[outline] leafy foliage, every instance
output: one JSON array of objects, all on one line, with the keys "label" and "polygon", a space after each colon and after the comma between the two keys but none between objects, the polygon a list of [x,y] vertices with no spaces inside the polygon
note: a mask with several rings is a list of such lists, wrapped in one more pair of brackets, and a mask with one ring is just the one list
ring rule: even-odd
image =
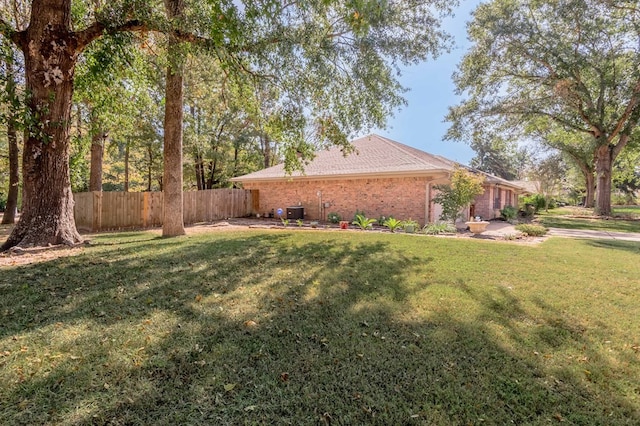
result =
[{"label": "leafy foliage", "polygon": [[525,205],[529,205],[533,206],[535,212],[541,211],[546,209],[549,203],[547,199],[544,195],[540,194],[534,194],[523,198],[523,202]]},{"label": "leafy foliage", "polygon": [[[452,2],[433,0],[411,3],[395,0],[381,2],[359,1],[259,2],[249,1],[199,2],[126,0],[107,2],[70,1],[62,2],[18,2],[27,16],[43,16],[41,20],[33,21],[29,31],[4,16],[0,23],[0,36],[18,46],[34,64],[25,67],[33,98],[29,105],[31,119],[24,157],[32,163],[24,166],[39,180],[25,181],[26,209],[21,225],[15,228],[7,247],[19,244],[35,245],[56,242],[76,243],[81,239],[73,225],[73,213],[68,200],[71,188],[64,178],[69,160],[69,128],[73,120],[69,117],[75,66],[86,65],[78,74],[78,94],[86,94],[92,108],[109,96],[109,87],[128,90],[130,83],[118,73],[127,67],[112,66],[119,60],[131,61],[127,48],[134,46],[154,53],[157,69],[178,70],[190,55],[206,53],[223,79],[213,90],[224,93],[229,86],[238,90],[240,99],[250,90],[259,92],[266,86],[278,88],[266,98],[274,110],[269,110],[262,101],[247,97],[253,110],[244,117],[260,132],[254,138],[248,131],[225,146],[225,154],[234,153],[233,171],[240,174],[243,165],[255,164],[255,157],[242,161],[239,146],[260,141],[266,164],[271,156],[265,153],[272,140],[278,140],[287,172],[302,167],[318,148],[339,145],[348,153],[350,137],[367,129],[385,127],[387,117],[405,102],[399,78],[403,68],[436,55],[450,45],[449,37],[439,28],[440,19],[451,13]],[[107,87],[94,93],[80,88],[82,70],[92,77],[102,70],[108,71],[92,82],[102,81]],[[28,52],[40,46],[64,46],[54,55],[63,68],[55,67],[44,54],[35,55]],[[62,205],[65,213],[46,218],[53,224],[42,225],[49,233],[36,232],[35,218],[42,218],[44,211],[59,211]],[[34,161],[42,144],[59,148],[52,161]],[[58,197],[37,197],[52,184],[45,182],[55,182],[65,187]],[[164,179],[160,183],[166,194],[182,191],[181,183],[172,191],[174,179]],[[182,126],[157,126],[151,128],[164,135],[172,135],[171,128],[181,135]],[[123,108],[132,104],[132,97],[115,95]],[[181,142],[182,138],[167,136],[164,146],[170,147],[169,141]],[[56,22],[56,34],[45,28],[47,22]],[[130,147],[131,135],[127,134],[120,143]],[[149,170],[153,169],[154,153],[149,153]],[[167,124],[177,121],[175,113],[168,115]],[[182,179],[179,163],[172,174]],[[167,85],[162,92],[179,94]],[[235,115],[234,127],[244,122]],[[172,104],[161,98],[155,105]],[[55,85],[48,85],[49,76],[57,80]],[[220,173],[222,185],[229,174]],[[175,155],[164,158],[168,165]],[[224,107],[229,97],[222,96]],[[135,122],[136,114],[127,115]],[[64,164],[64,169],[53,165]]]},{"label": "leafy foliage", "polygon": [[425,225],[422,230],[424,234],[431,235],[449,234],[453,234],[457,233],[457,229],[454,225],[449,222],[438,222],[434,223],[430,223]]},{"label": "leafy foliage", "polygon": [[484,192],[483,183],[485,177],[475,175],[461,167],[456,167],[451,177],[451,185],[436,185],[435,188],[439,191],[433,198],[434,202],[442,206],[442,212],[439,218],[444,221],[453,222],[459,217],[461,209],[468,204],[473,201],[476,197]]},{"label": "leafy foliage", "polygon": [[328,221],[331,223],[337,224],[338,223],[342,220],[341,216],[338,213],[334,212],[329,212],[327,216]]},{"label": "leafy foliage", "polygon": [[399,220],[392,217],[389,217],[381,224],[386,227],[393,233],[397,229],[403,226],[403,222]]},{"label": "leafy foliage", "polygon": [[536,237],[543,236],[549,231],[542,225],[530,224],[519,224],[515,226],[516,230],[517,230],[528,236]]},{"label": "leafy foliage", "polygon": [[364,211],[360,210],[356,210],[353,217],[352,221],[353,221],[357,220],[357,216],[359,215],[365,217],[366,217],[366,213]]},{"label": "leafy foliage", "polygon": [[356,217],[352,224],[357,226],[364,230],[372,228],[373,224],[377,223],[377,220],[372,218],[368,218],[362,215],[356,213]]},{"label": "leafy foliage", "polygon": [[503,137],[492,135],[488,132],[484,131],[476,131],[469,144],[476,154],[470,161],[470,166],[474,168],[499,177],[509,180],[513,180],[522,178],[529,163],[531,154],[527,151],[526,147],[518,148],[514,140],[508,141]]},{"label": "leafy foliage", "polygon": [[507,221],[512,220],[516,218],[518,213],[518,209],[515,207],[510,205],[506,205],[500,212],[502,217]]},{"label": "leafy foliage", "polygon": [[[477,8],[467,30],[473,45],[464,57],[454,78],[459,92],[469,95],[461,104],[451,109],[448,118],[453,124],[449,133],[449,138],[471,140],[475,132],[498,129],[518,134],[540,134],[539,130],[555,126],[568,133],[579,133],[591,140],[590,162],[597,174],[597,207],[603,215],[610,212],[611,164],[629,142],[640,117],[640,103],[637,88],[640,83],[637,67],[640,57],[640,47],[637,42],[640,10],[635,2],[613,2],[598,0],[551,1],[547,0],[494,0],[482,4]],[[569,138],[554,147],[568,151],[573,149],[573,142]]]},{"label": "leafy foliage", "polygon": [[402,221],[402,226],[403,230],[407,233],[415,233],[419,226],[418,222],[410,218],[406,220]]}]

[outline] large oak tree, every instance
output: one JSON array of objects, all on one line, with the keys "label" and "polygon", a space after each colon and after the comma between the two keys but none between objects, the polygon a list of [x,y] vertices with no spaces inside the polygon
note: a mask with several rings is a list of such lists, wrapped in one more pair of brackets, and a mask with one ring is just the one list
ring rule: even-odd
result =
[{"label": "large oak tree", "polygon": [[[242,75],[258,80],[266,80],[280,88],[282,108],[287,111],[291,126],[297,128],[290,140],[292,146],[303,146],[308,128],[313,127],[319,142],[347,145],[349,137],[365,128],[384,126],[386,117],[403,102],[398,78],[400,66],[420,61],[439,52],[447,38],[438,28],[439,18],[450,11],[451,2],[440,0],[355,1],[345,2],[318,0],[299,2],[262,1],[220,2],[186,1],[181,27],[175,29],[165,15],[161,2],[134,0],[73,2],[69,0],[32,0],[29,24],[22,32],[13,28],[7,19],[0,19],[0,34],[15,44],[24,53],[29,131],[24,144],[23,167],[23,206],[21,218],[2,248],[7,249],[16,245],[74,244],[83,240],[75,228],[69,173],[69,126],[75,67],[79,57],[89,44],[105,34],[126,31],[158,31],[180,40],[198,44],[211,54],[231,79]],[[295,162],[295,155],[285,157]]]},{"label": "large oak tree", "polygon": [[628,143],[632,131],[640,117],[640,44],[640,15],[637,1],[617,0],[494,0],[478,6],[467,29],[474,45],[464,57],[454,78],[460,92],[467,94],[467,99],[450,111],[449,118],[454,124],[449,136],[466,138],[485,121],[500,119],[502,123],[521,128],[532,120],[543,118],[553,120],[566,131],[587,134],[593,141],[592,159],[596,174],[596,211],[607,216],[611,211],[612,163]]}]

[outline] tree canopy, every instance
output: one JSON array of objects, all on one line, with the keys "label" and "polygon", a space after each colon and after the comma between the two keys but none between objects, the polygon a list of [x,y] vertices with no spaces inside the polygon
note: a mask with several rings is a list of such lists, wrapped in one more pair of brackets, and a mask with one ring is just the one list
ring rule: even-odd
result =
[{"label": "tree canopy", "polygon": [[[450,12],[451,2],[440,0],[411,1],[395,0],[384,1],[360,0],[345,2],[314,0],[305,2],[253,1],[225,1],[221,2],[175,1],[164,2],[174,11],[167,14],[163,3],[138,0],[101,1],[33,0],[27,8],[30,15],[26,28],[18,28],[3,14],[0,18],[0,35],[16,45],[25,56],[25,88],[28,93],[27,110],[28,133],[25,138],[23,161],[23,210],[20,220],[2,249],[18,245],[74,244],[82,240],[75,228],[69,171],[69,145],[70,113],[76,67],[79,58],[91,43],[104,36],[132,32],[143,36],[151,32],[168,36],[182,44],[170,51],[169,60],[175,65],[181,56],[197,50],[209,54],[228,79],[267,83],[279,89],[279,110],[286,123],[285,146],[309,155],[308,143],[348,145],[349,137],[365,128],[384,127],[386,117],[404,101],[399,80],[400,68],[426,59],[446,46],[448,38],[439,28],[440,17]],[[284,155],[289,168],[297,167],[297,155]]]},{"label": "tree canopy", "polygon": [[629,138],[640,117],[640,46],[637,39],[640,34],[640,14],[637,1],[598,0],[494,0],[478,6],[468,27],[473,46],[464,57],[454,78],[459,92],[468,96],[461,104],[451,109],[448,118],[453,124],[448,135],[453,138],[469,140],[474,131],[488,128],[498,120],[501,125],[524,130],[531,121],[543,118],[554,122],[566,131],[586,135],[593,140],[592,159],[596,174],[597,210],[602,214],[610,214],[611,175],[612,163],[629,142]]}]

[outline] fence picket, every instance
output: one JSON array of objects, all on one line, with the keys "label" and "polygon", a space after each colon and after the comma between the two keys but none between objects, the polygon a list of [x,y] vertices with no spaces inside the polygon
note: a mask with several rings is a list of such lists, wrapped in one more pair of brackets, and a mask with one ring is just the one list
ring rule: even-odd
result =
[{"label": "fence picket", "polygon": [[[78,229],[94,231],[127,228],[144,228],[162,225],[163,213],[163,192],[147,192],[143,193],[123,192],[90,192],[74,194],[75,205],[74,210],[76,225]],[[183,216],[185,225],[201,222],[207,222],[234,217],[245,217],[256,213],[258,192],[254,190],[230,189],[211,189],[213,190],[191,191],[183,193]]]}]

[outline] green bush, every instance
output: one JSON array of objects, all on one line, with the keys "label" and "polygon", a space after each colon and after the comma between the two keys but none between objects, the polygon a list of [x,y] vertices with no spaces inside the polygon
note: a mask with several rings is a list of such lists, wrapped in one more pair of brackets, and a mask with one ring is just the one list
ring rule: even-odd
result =
[{"label": "green bush", "polygon": [[342,219],[340,215],[339,214],[335,212],[332,212],[327,215],[327,217],[328,221],[335,224],[339,223]]},{"label": "green bush", "polygon": [[545,235],[547,233],[547,229],[541,225],[531,224],[520,224],[515,226],[515,229],[519,231],[528,236],[536,237]]},{"label": "green bush", "polygon": [[390,217],[383,221],[382,225],[388,228],[392,233],[396,231],[395,230],[403,225],[403,222],[392,217]]},{"label": "green bush", "polygon": [[403,221],[401,227],[402,225],[402,227],[406,233],[413,233],[419,227],[419,223],[416,221],[410,218],[411,219],[405,220]]},{"label": "green bush", "polygon": [[542,194],[533,194],[533,195],[526,197],[524,197],[523,201],[525,205],[529,205],[533,206],[535,212],[537,212],[544,209],[547,204],[546,199]]},{"label": "green bush", "polygon": [[358,214],[352,224],[355,225],[359,226],[361,229],[365,230],[371,228],[373,224],[377,223],[377,220],[375,219],[366,218],[365,216]]},{"label": "green bush", "polygon": [[433,198],[433,202],[440,205],[442,209],[440,220],[454,223],[459,216],[462,208],[484,192],[483,184],[484,180],[483,176],[474,174],[461,167],[456,166],[454,172],[451,177],[451,185],[435,185],[435,189],[438,191]]},{"label": "green bush", "polygon": [[357,217],[360,216],[366,217],[366,213],[365,212],[360,210],[356,210],[353,217],[352,222],[357,220]]},{"label": "green bush", "polygon": [[445,222],[438,222],[434,223],[429,223],[423,227],[423,232],[428,235],[451,234],[451,233],[455,234],[457,231],[456,227],[453,224]]},{"label": "green bush", "polygon": [[637,199],[633,193],[613,193],[611,197],[611,201],[612,205],[619,205],[623,206],[628,205],[634,205],[637,203]]},{"label": "green bush", "polygon": [[511,220],[515,219],[517,217],[518,209],[510,205],[506,205],[500,212],[503,218],[508,221]]}]

